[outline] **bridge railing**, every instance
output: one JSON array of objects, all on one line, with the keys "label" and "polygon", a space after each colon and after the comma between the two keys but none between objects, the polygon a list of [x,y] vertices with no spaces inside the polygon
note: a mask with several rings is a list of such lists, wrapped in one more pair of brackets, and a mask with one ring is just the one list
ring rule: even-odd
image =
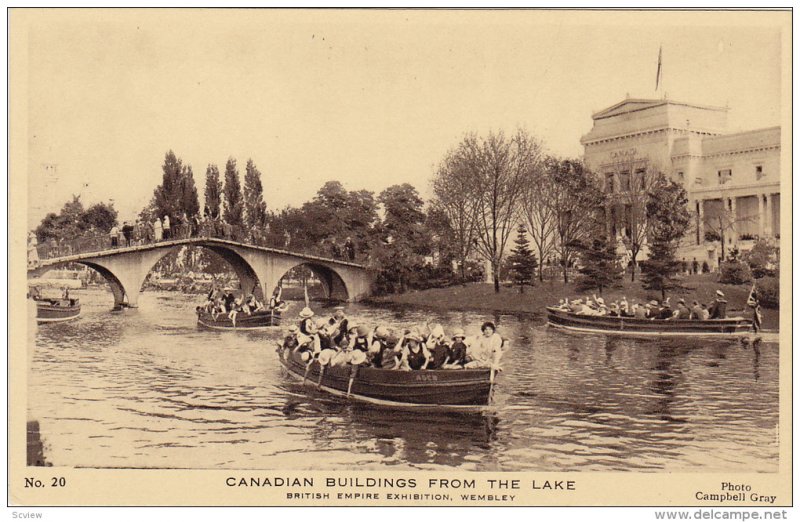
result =
[{"label": "bridge railing", "polygon": [[[68,240],[59,240],[51,239],[35,246],[39,261],[79,254],[97,253],[134,246],[149,245],[172,240],[195,238],[208,238],[223,239],[258,246],[288,250],[299,253],[348,261],[362,262],[365,260],[348,256],[345,249],[331,249],[329,245],[315,245],[311,247],[300,247],[291,244],[291,241],[276,241],[265,234],[248,230],[246,227],[231,225],[221,222],[208,222],[199,224],[183,224],[174,226],[167,232],[162,233],[160,239],[151,230],[144,227],[135,228],[128,234],[120,233],[113,237],[108,233],[88,233],[80,237]],[[29,266],[35,267],[36,263],[29,249]]]}]

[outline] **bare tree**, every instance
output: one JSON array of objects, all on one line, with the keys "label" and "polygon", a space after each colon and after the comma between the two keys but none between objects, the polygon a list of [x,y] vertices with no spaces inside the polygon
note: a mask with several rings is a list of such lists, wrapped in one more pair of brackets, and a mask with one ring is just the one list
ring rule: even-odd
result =
[{"label": "bare tree", "polygon": [[522,195],[520,199],[520,215],[528,233],[531,237],[538,254],[539,263],[538,268],[538,279],[543,282],[543,267],[545,260],[554,252],[556,236],[557,221],[553,206],[548,203],[555,189],[552,177],[547,174],[546,163],[554,160],[549,159],[536,162],[535,166],[527,172]]},{"label": "bare tree", "polygon": [[456,250],[462,283],[466,280],[466,261],[474,246],[476,233],[476,201],[468,187],[470,187],[469,177],[472,173],[465,161],[462,149],[454,149],[449,152],[436,171],[432,184],[435,197],[432,205],[439,210],[446,216],[455,235],[452,242]]},{"label": "bare tree", "polygon": [[622,224],[626,230],[623,240],[630,254],[631,281],[634,281],[638,263],[637,258],[651,234],[652,226],[652,220],[648,219],[646,207],[653,190],[666,181],[661,168],[645,159],[637,156],[625,156],[614,163],[610,168],[614,171],[606,173],[605,185],[608,204],[614,215],[615,222]]},{"label": "bare tree", "polygon": [[585,243],[602,228],[599,224],[602,219],[602,208],[604,197],[598,182],[584,166],[581,160],[566,159],[547,161],[547,175],[550,176],[553,189],[547,201],[556,217],[556,240],[554,248],[562,266],[564,282],[568,284],[568,269]]},{"label": "bare tree", "polygon": [[742,223],[750,223],[756,221],[752,216],[744,217],[737,217],[733,211],[725,207],[723,202],[723,207],[716,210],[705,216],[704,221],[704,226],[707,232],[711,232],[708,236],[715,237],[720,243],[720,258],[723,262],[726,258],[726,242],[730,242],[730,237],[737,234],[738,225]]},{"label": "bare tree", "polygon": [[473,184],[464,188],[469,189],[474,199],[477,218],[477,249],[490,263],[493,275],[495,293],[500,291],[499,278],[499,271],[508,239],[514,230],[517,218],[518,206],[529,171],[533,169],[541,157],[542,149],[540,142],[522,130],[518,130],[509,140],[502,132],[489,134],[485,139],[472,135],[465,138],[460,147],[466,165],[470,172],[469,179]]}]

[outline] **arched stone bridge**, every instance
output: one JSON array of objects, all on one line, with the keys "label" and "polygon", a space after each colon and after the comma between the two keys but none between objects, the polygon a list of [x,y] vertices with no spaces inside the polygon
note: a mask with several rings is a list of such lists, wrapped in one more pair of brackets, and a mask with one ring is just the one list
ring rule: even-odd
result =
[{"label": "arched stone bridge", "polygon": [[195,246],[209,249],[220,256],[229,263],[239,278],[242,290],[255,289],[254,293],[259,297],[269,296],[282,278],[289,270],[298,266],[306,266],[320,279],[328,297],[343,300],[356,301],[369,295],[372,279],[366,268],[360,264],[214,238],[187,238],[143,245],[118,248],[41,260],[39,266],[28,271],[29,276],[37,276],[67,263],[79,263],[97,270],[110,284],[116,305],[124,304],[136,308],[140,291],[146,277],[155,264],[172,250],[184,246]]}]

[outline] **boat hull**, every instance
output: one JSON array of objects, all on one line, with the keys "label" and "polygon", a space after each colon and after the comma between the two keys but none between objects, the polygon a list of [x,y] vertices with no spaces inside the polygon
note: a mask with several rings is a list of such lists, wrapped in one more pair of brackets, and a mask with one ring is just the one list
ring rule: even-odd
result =
[{"label": "boat hull", "polygon": [[75,319],[80,316],[81,310],[81,305],[77,299],[67,300],[40,300],[36,302],[37,306],[37,322],[42,323],[64,322]]},{"label": "boat hull", "polygon": [[645,337],[728,337],[747,336],[753,334],[752,321],[741,318],[735,318],[703,321],[695,320],[662,320],[640,319],[625,317],[595,316],[584,316],[554,308],[548,307],[548,323],[553,327],[580,332]]},{"label": "boat hull", "polygon": [[389,407],[423,409],[479,410],[489,407],[493,376],[490,369],[427,370],[415,371],[387,370],[368,367],[339,366],[322,368],[318,362],[312,362],[308,369],[297,353],[287,352],[280,354],[281,363],[293,377],[300,379],[307,385],[335,395],[358,401]]},{"label": "boat hull", "polygon": [[272,327],[280,325],[281,316],[279,312],[262,311],[254,312],[249,315],[245,313],[241,312],[237,314],[235,324],[228,316],[228,314],[219,314],[215,320],[212,315],[201,310],[198,314],[198,324],[204,327],[214,329],[248,330]]}]

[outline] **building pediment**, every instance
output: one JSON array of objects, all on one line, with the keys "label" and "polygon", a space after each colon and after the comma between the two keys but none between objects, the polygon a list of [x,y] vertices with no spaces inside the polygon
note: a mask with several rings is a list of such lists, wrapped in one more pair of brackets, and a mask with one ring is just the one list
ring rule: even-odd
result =
[{"label": "building pediment", "polygon": [[606,118],[626,113],[655,107],[666,104],[667,100],[651,99],[633,99],[629,98],[607,108],[597,112],[592,115],[593,120]]}]

